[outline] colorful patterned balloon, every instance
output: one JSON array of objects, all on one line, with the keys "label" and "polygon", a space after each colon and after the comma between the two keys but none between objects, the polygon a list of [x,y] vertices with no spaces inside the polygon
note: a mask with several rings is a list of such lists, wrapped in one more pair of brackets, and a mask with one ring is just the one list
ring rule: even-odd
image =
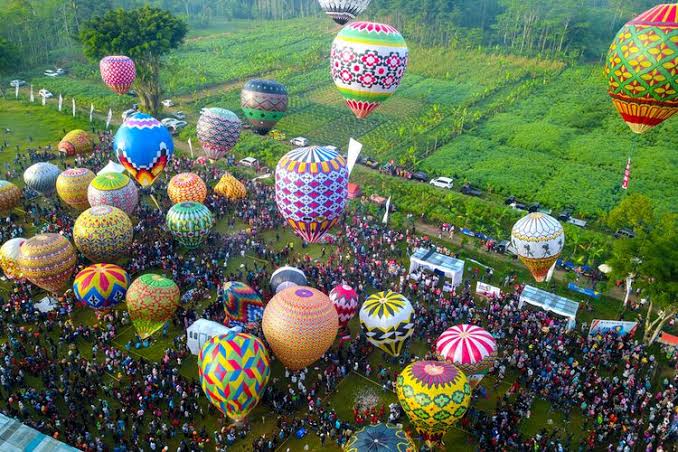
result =
[{"label": "colorful patterned balloon", "polygon": [[81,211],[90,207],[87,194],[89,185],[95,177],[95,174],[90,170],[86,168],[73,168],[66,170],[59,175],[56,182],[56,189],[57,193],[63,202],[73,208]]},{"label": "colorful patterned balloon", "polygon": [[443,436],[453,424],[462,418],[467,411],[471,398],[471,389],[463,372],[450,363],[435,361],[417,361],[407,366],[397,378],[396,391],[400,403],[403,409],[420,434],[424,437],[427,445],[432,448],[439,444]]},{"label": "colorful patterned balloon", "polygon": [[156,274],[144,274],[135,280],[130,286],[126,295],[127,306],[130,317],[140,337],[144,340],[160,329],[167,320],[171,319],[179,305],[181,296],[179,288],[172,280]]},{"label": "colorful patterned balloon", "polygon": [[167,189],[168,195],[173,204],[177,204],[183,202],[191,201],[203,204],[207,196],[207,187],[203,180],[195,173],[181,173],[174,176],[170,181]]},{"label": "colorful patterned balloon", "polygon": [[271,288],[276,294],[290,287],[299,286],[308,286],[308,281],[303,271],[295,267],[288,266],[284,266],[278,269],[271,275],[270,282]]},{"label": "colorful patterned balloon", "polygon": [[489,332],[478,326],[466,324],[451,327],[441,334],[436,343],[436,352],[440,358],[455,365],[465,373],[472,389],[476,387],[494,364],[497,352],[497,345],[495,339]]},{"label": "colorful patterned balloon", "polygon": [[276,357],[288,368],[295,371],[303,369],[321,358],[333,343],[338,331],[338,318],[337,313],[327,295],[313,288],[296,286],[285,289],[274,296],[267,305],[264,311],[262,322],[262,328],[267,341]]},{"label": "colorful patterned balloon", "polygon": [[276,203],[281,214],[288,222],[296,234],[308,243],[316,243],[338,222],[344,211],[347,201],[349,176],[345,158],[332,149],[315,146],[292,150],[279,161],[276,169],[275,180]]},{"label": "colorful patterned balloon", "polygon": [[391,291],[376,293],[367,298],[363,304],[359,315],[361,326],[366,335],[369,342],[393,356],[398,356],[401,352],[405,342],[414,332],[414,311],[409,300],[402,295]]},{"label": "colorful patterned balloon", "polygon": [[358,303],[358,294],[353,288],[347,285],[342,284],[337,286],[330,292],[329,296],[337,311],[338,315],[340,328],[345,328],[350,320],[354,317],[357,311]]},{"label": "colorful patterned balloon", "polygon": [[130,278],[127,272],[122,268],[116,265],[110,264],[95,264],[84,269],[77,274],[74,281],[73,288],[76,299],[87,304],[87,305],[96,310],[108,309],[124,301],[127,290],[130,284]]},{"label": "colorful patterned balloon", "polygon": [[196,133],[203,149],[207,157],[212,160],[217,160],[221,158],[234,147],[239,139],[242,125],[240,120],[234,112],[221,108],[205,108],[202,112],[196,127]]},{"label": "colorful patterned balloon", "polygon": [[344,25],[351,20],[353,20],[365,11],[369,5],[371,0],[318,0],[322,10],[338,24]]},{"label": "colorful patterned balloon", "polygon": [[93,152],[95,146],[93,141],[88,134],[88,133],[80,129],[75,129],[66,134],[58,145],[58,150],[68,156],[72,156],[80,154]]},{"label": "colorful patterned balloon", "polygon": [[228,282],[223,285],[224,308],[226,315],[225,323],[245,325],[249,323],[257,323],[261,321],[263,315],[264,305],[262,300],[258,293],[249,286],[241,282]]},{"label": "colorful patterned balloon", "polygon": [[109,205],[117,208],[125,212],[126,214],[131,215],[135,212],[139,203],[139,195],[137,187],[128,176],[118,173],[105,173],[95,177],[90,184],[88,190],[87,195],[89,203],[92,207],[104,205]]},{"label": "colorful patterned balloon", "polygon": [[70,278],[74,271],[77,259],[75,250],[70,241],[60,234],[48,233],[35,236],[23,243],[20,247],[20,252],[18,261],[21,274],[32,283],[43,289],[56,294],[64,291]]},{"label": "colorful patterned balloon", "polygon": [[134,113],[127,118],[118,130],[114,138],[113,147],[120,162],[135,180],[143,187],[147,187],[151,185],[163,170],[173,155],[174,149],[172,137],[166,127],[152,116],[142,113]]},{"label": "colorful patterned balloon", "polygon": [[285,86],[275,81],[269,80],[254,79],[247,82],[244,87],[241,93],[241,106],[245,117],[251,124],[255,132],[261,135],[267,134],[284,115],[288,106],[288,94]]},{"label": "colorful patterned balloon", "polygon": [[678,33],[678,3],[657,5],[627,23],[620,29],[610,47],[605,70],[609,84],[609,94],[617,110],[634,133],[642,133],[658,125],[678,112]]},{"label": "colorful patterned balloon", "polygon": [[18,206],[21,201],[22,193],[20,189],[14,184],[8,181],[4,180],[0,180],[0,211],[5,211],[10,210]]},{"label": "colorful patterned balloon", "polygon": [[536,212],[527,215],[514,224],[512,231],[511,242],[520,260],[529,270],[537,282],[544,282],[549,271],[560,255],[564,245],[565,237],[562,225],[554,218],[544,213]]},{"label": "colorful patterned balloon", "polygon": [[14,238],[5,242],[0,249],[0,266],[7,278],[13,280],[21,278],[22,274],[19,265],[20,248],[27,240],[23,238]]},{"label": "colorful patterned balloon", "polygon": [[212,215],[208,208],[202,204],[195,202],[182,202],[173,206],[168,212],[166,218],[166,223],[169,230],[177,241],[186,248],[191,249],[198,248],[209,234],[213,226],[214,222]]},{"label": "colorful patterned balloon", "polygon": [[237,422],[245,418],[258,403],[270,378],[270,359],[267,349],[261,340],[254,336],[246,333],[231,333],[226,335],[214,336],[204,344],[198,357],[199,374],[203,390],[209,401],[225,415]]},{"label": "colorful patterned balloon", "polygon": [[345,26],[335,38],[331,51],[331,75],[349,107],[358,119],[364,119],[385,100],[392,96],[400,84],[408,65],[408,50],[404,39],[394,27],[384,24],[369,22],[354,22]]},{"label": "colorful patterned balloon", "polygon": [[94,262],[107,262],[114,261],[128,254],[133,241],[133,225],[128,216],[121,210],[112,206],[100,205],[89,209],[80,214],[74,225],[73,235],[76,246],[87,258]]},{"label": "colorful patterned balloon", "polygon": [[24,181],[27,187],[45,196],[50,196],[54,193],[56,185],[56,181],[61,171],[57,166],[47,162],[39,162],[26,169],[24,173]]},{"label": "colorful patterned balloon", "polygon": [[105,56],[100,62],[100,71],[103,82],[116,93],[120,95],[127,93],[134,82],[136,78],[136,68],[133,60],[126,56]]},{"label": "colorful patterned balloon", "polygon": [[228,172],[226,172],[214,189],[215,193],[231,201],[243,199],[247,196],[246,186]]},{"label": "colorful patterned balloon", "polygon": [[343,452],[415,452],[415,448],[414,444],[402,428],[392,424],[379,423],[362,428],[354,433],[344,447]]}]

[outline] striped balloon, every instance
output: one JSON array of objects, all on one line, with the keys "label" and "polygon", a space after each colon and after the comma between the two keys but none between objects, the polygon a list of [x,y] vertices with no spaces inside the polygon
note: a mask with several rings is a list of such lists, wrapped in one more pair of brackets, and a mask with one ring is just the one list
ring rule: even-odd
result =
[{"label": "striped balloon", "polygon": [[249,286],[241,282],[233,281],[224,284],[223,289],[224,307],[226,315],[226,323],[244,325],[261,321],[263,315],[264,305],[262,300],[258,293]]},{"label": "striped balloon", "polygon": [[130,284],[130,278],[127,272],[122,268],[116,265],[110,264],[96,264],[85,268],[76,275],[73,286],[75,297],[80,301],[85,303],[95,310],[108,309],[124,301],[127,290]]},{"label": "striped balloon", "polygon": [[329,296],[337,311],[339,318],[339,324],[340,328],[345,328],[350,320],[354,317],[357,311],[358,303],[358,294],[353,288],[344,284],[336,286],[330,293]]},{"label": "striped balloon", "polygon": [[51,196],[55,191],[57,179],[61,172],[61,170],[56,166],[47,162],[39,162],[26,169],[24,173],[24,181],[27,187],[45,196]]},{"label": "striped balloon", "polygon": [[489,332],[478,326],[466,324],[451,327],[440,335],[436,343],[436,352],[440,358],[452,363],[461,369],[467,376],[472,387],[476,386],[493,365],[496,358],[497,346],[495,339]]},{"label": "striped balloon", "polygon": [[20,271],[23,276],[37,286],[43,289],[56,294],[63,292],[75,268],[77,260],[76,252],[70,241],[60,234],[47,233],[35,236],[23,243],[20,247],[18,262]]},{"label": "striped balloon", "polygon": [[166,216],[166,223],[167,227],[179,244],[188,249],[194,249],[200,246],[209,234],[214,224],[214,219],[209,209],[202,204],[195,202],[182,202],[173,206],[168,212]]}]

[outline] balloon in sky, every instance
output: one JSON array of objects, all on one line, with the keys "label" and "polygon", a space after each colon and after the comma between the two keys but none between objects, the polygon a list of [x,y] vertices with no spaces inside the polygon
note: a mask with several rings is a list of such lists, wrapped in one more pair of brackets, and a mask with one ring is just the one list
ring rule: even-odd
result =
[{"label": "balloon in sky", "polygon": [[324,12],[338,24],[343,25],[354,19],[365,11],[369,5],[371,0],[319,0],[320,5]]},{"label": "balloon in sky", "polygon": [[362,428],[354,433],[344,447],[343,452],[414,452],[415,448],[414,444],[403,429],[393,424],[388,424],[381,423]]},{"label": "balloon in sky", "polygon": [[126,56],[105,56],[100,62],[100,71],[102,79],[106,85],[119,95],[127,93],[134,82],[136,78],[136,68],[133,60]]},{"label": "balloon in sky", "polygon": [[467,377],[471,388],[475,388],[493,365],[497,355],[497,345],[495,339],[489,332],[478,326],[466,324],[451,327],[441,334],[436,343],[436,353],[440,358],[453,364],[463,371]]},{"label": "balloon in sky", "polygon": [[337,311],[339,320],[339,324],[341,328],[345,328],[350,320],[354,317],[357,311],[358,303],[358,293],[351,287],[345,284],[341,284],[332,289],[329,296]]},{"label": "balloon in sky", "polygon": [[348,195],[348,184],[349,176],[345,158],[333,150],[325,147],[311,146],[290,151],[278,163],[275,175],[275,185],[276,203],[281,214],[288,222],[296,234],[308,243],[316,243],[338,222],[345,209]]},{"label": "balloon in sky", "polygon": [[21,271],[19,265],[20,248],[27,239],[21,238],[13,238],[4,243],[0,249],[0,265],[6,277],[13,280],[22,277]]},{"label": "balloon in sky", "polygon": [[89,185],[87,195],[89,203],[92,207],[104,205],[115,207],[123,211],[128,215],[132,215],[136,211],[139,201],[139,195],[137,187],[128,176],[120,173],[105,173],[95,177]]},{"label": "balloon in sky", "polygon": [[90,170],[86,168],[73,168],[63,171],[58,177],[56,183],[56,189],[57,193],[63,202],[73,208],[81,211],[90,207],[87,194],[90,183],[95,178],[95,174]]},{"label": "balloon in sky", "polygon": [[416,361],[405,368],[397,378],[396,391],[400,404],[412,423],[423,437],[429,447],[434,447],[439,444],[443,436],[453,424],[462,418],[467,411],[471,398],[471,389],[463,372],[450,363],[435,361]]},{"label": "balloon in sky", "polygon": [[247,196],[246,186],[228,172],[226,172],[214,189],[215,193],[223,197],[232,201],[242,199]]},{"label": "balloon in sky", "polygon": [[174,176],[170,181],[167,189],[168,195],[173,204],[190,201],[200,203],[204,203],[207,196],[207,187],[203,180],[196,173],[181,173]]},{"label": "balloon in sky", "polygon": [[237,422],[245,418],[252,409],[257,405],[270,378],[270,359],[267,349],[260,339],[252,335],[244,333],[230,333],[225,335],[214,336],[204,344],[198,357],[199,374],[202,388],[210,402],[214,405],[225,415]]},{"label": "balloon in sky", "polygon": [[66,134],[60,142],[58,146],[58,150],[69,156],[87,153],[91,153],[94,149],[94,143],[88,134],[88,133],[80,129],[75,129]]},{"label": "balloon in sky", "polygon": [[521,261],[529,270],[537,282],[544,282],[549,271],[560,255],[564,245],[565,237],[562,225],[554,218],[544,213],[536,212],[526,215],[513,225],[511,239],[512,245]]},{"label": "balloon in sky", "polygon": [[277,269],[272,275],[270,281],[271,289],[276,293],[293,286],[305,286],[309,284],[303,271],[295,267],[288,266],[284,266]]},{"label": "balloon in sky", "polygon": [[0,180],[0,211],[5,211],[10,210],[18,206],[21,200],[22,194],[21,190],[14,184],[8,181],[4,180]]},{"label": "balloon in sky", "polygon": [[167,213],[166,223],[169,230],[177,241],[186,248],[191,249],[199,247],[203,242],[213,227],[214,221],[211,213],[208,208],[202,204],[195,202],[182,202],[173,206]]},{"label": "balloon in sky", "polygon": [[676,58],[678,51],[678,3],[657,5],[625,24],[616,35],[609,49],[605,70],[609,84],[608,92],[617,110],[634,133],[642,133],[658,125],[678,112],[678,62]]},{"label": "balloon in sky", "polygon": [[217,160],[221,158],[234,147],[239,139],[242,125],[240,120],[234,112],[221,108],[204,108],[202,112],[196,127],[196,133],[203,149],[207,157],[212,160]]},{"label": "balloon in sky", "polygon": [[414,326],[414,311],[409,300],[402,295],[391,291],[376,293],[367,298],[363,304],[359,315],[361,326],[366,335],[369,342],[393,356],[398,356],[401,352],[405,341],[413,334]]},{"label": "balloon in sky", "polygon": [[174,149],[172,137],[166,127],[150,115],[143,113],[134,113],[127,118],[118,130],[114,138],[113,147],[120,162],[135,180],[143,187],[147,187],[151,185],[163,170],[173,155]]},{"label": "balloon in sky", "polygon": [[53,293],[59,293],[65,290],[68,282],[74,271],[77,259],[76,252],[70,241],[60,234],[47,233],[35,236],[25,242],[20,246],[19,267],[21,275],[40,288]]},{"label": "balloon in sky", "polygon": [[127,272],[122,268],[116,265],[110,264],[94,264],[84,269],[77,274],[74,281],[73,288],[75,296],[78,300],[85,303],[95,310],[108,309],[124,301],[127,290],[130,284],[130,278]]},{"label": "balloon in sky", "polygon": [[333,343],[338,331],[338,317],[335,309],[328,297],[318,290],[308,287],[295,286],[285,289],[274,296],[267,305],[263,313],[262,328],[265,336],[276,357],[290,370],[300,370],[320,359]]},{"label": "balloon in sky", "polygon": [[392,96],[400,84],[408,63],[408,50],[404,39],[394,27],[384,24],[369,22],[354,22],[345,26],[335,38],[331,51],[331,75],[338,89],[357,118],[363,119],[369,116],[371,112],[387,99]]},{"label": "balloon in sky", "polygon": [[287,109],[288,105],[288,94],[285,86],[275,81],[269,80],[254,79],[247,82],[244,87],[241,93],[241,107],[245,117],[251,124],[255,132],[261,135],[267,134],[283,116]]},{"label": "balloon in sky", "polygon": [[127,308],[131,319],[140,337],[144,339],[150,336],[161,328],[165,322],[171,319],[179,305],[181,296],[179,288],[172,280],[156,274],[144,274],[138,278],[130,285],[126,295]]},{"label": "balloon in sky", "polygon": [[26,169],[24,173],[24,181],[27,187],[45,196],[51,196],[54,192],[56,185],[56,181],[61,171],[57,166],[47,162],[39,162]]},{"label": "balloon in sky", "polygon": [[235,323],[243,325],[250,323],[257,323],[261,321],[263,315],[264,305],[262,300],[258,293],[249,286],[241,282],[228,282],[223,285],[224,308],[226,315],[225,323]]},{"label": "balloon in sky", "polygon": [[74,241],[79,250],[89,259],[94,262],[108,262],[116,260],[128,254],[133,240],[133,225],[128,216],[121,210],[112,206],[100,205],[89,209],[80,214],[74,225],[73,232]]}]

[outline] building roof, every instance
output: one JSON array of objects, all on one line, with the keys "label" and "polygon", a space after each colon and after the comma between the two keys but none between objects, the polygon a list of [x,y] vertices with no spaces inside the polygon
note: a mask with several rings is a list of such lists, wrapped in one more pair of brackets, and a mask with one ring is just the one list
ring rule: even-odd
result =
[{"label": "building roof", "polygon": [[532,305],[540,307],[545,310],[551,312],[573,319],[575,318],[579,307],[579,303],[558,295],[527,285],[526,285],[521,294],[520,301],[528,303]]},{"label": "building roof", "polygon": [[464,268],[464,261],[438,253],[432,250],[423,248],[417,248],[410,258],[416,260],[423,262],[449,272],[463,272]]},{"label": "building roof", "polygon": [[60,442],[49,436],[45,435],[34,429],[25,425],[17,420],[6,416],[0,413],[0,450],[4,452],[77,452],[77,449]]}]

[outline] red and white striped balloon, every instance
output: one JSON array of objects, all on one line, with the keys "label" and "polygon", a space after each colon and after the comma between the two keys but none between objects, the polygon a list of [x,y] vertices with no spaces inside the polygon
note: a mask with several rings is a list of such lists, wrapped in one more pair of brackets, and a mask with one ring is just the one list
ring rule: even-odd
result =
[{"label": "red and white striped balloon", "polygon": [[110,87],[115,92],[120,95],[127,93],[134,82],[136,78],[136,69],[134,61],[130,58],[126,56],[105,56],[100,62],[100,71],[102,79],[106,85]]},{"label": "red and white striped balloon", "polygon": [[354,317],[357,312],[358,306],[358,293],[351,287],[344,284],[340,284],[331,291],[329,295],[330,299],[334,305],[339,317],[339,325],[341,328],[345,328],[350,320]]},{"label": "red and white striped balloon", "polygon": [[443,359],[454,364],[467,374],[471,387],[475,387],[492,366],[496,357],[497,345],[493,336],[483,328],[473,325],[463,324],[451,327],[440,335],[436,343],[436,353]]}]

